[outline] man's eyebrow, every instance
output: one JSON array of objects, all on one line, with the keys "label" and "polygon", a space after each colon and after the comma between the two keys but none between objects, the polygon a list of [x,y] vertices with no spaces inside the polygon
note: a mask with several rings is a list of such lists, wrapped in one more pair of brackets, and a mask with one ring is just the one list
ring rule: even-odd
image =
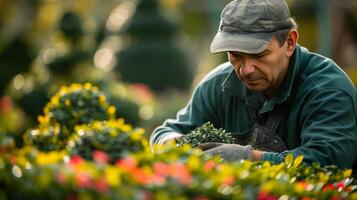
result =
[{"label": "man's eyebrow", "polygon": [[260,55],[265,54],[270,52],[271,51],[267,49],[262,52],[256,54],[256,55]]}]

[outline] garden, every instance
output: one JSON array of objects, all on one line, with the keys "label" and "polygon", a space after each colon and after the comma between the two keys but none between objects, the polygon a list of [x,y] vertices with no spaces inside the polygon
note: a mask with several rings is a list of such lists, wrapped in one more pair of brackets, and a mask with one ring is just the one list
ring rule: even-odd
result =
[{"label": "garden", "polygon": [[[286,156],[285,161],[279,164],[263,161],[254,162],[246,160],[227,162],[218,157],[204,154],[198,145],[207,142],[234,143],[234,138],[226,131],[207,123],[190,132],[175,143],[151,147],[148,140],[152,131],[166,119],[175,117],[177,111],[185,106],[198,82],[216,65],[226,61],[226,54],[211,55],[208,46],[219,23],[219,12],[229,0],[214,0],[209,3],[204,0],[109,0],[105,1],[93,0],[62,1],[54,0],[28,1],[15,0],[11,1],[0,1],[0,200],[25,199],[124,199],[151,200],[181,199],[206,200],[215,199],[302,200],[317,199],[357,199],[357,175],[350,169],[340,169],[335,166],[321,166],[317,163],[310,165],[305,164],[302,157]],[[294,0],[289,2],[292,12],[301,23],[301,44],[335,59],[357,85],[357,60],[353,53],[356,46],[354,28],[342,30],[347,27],[353,27],[357,19],[354,2],[348,9],[337,12],[346,27],[342,26],[340,31],[347,34],[332,44],[318,33],[326,33],[319,25],[324,16],[315,16],[310,13],[324,14],[325,4]],[[340,49],[346,43],[350,44],[348,49]],[[326,50],[325,46],[331,46],[331,50]]]},{"label": "garden", "polygon": [[89,83],[72,85],[63,87],[52,97],[43,110],[43,114],[38,117],[38,126],[27,131],[23,136],[23,147],[17,149],[14,139],[2,132],[0,136],[0,173],[0,199],[173,199],[261,199],[357,199],[357,186],[351,169],[341,170],[334,166],[328,166],[322,167],[317,164],[309,166],[302,163],[303,157],[294,158],[291,154],[285,158],[285,162],[275,165],[267,161],[253,162],[244,160],[232,163],[223,161],[218,157],[211,157],[205,154],[196,146],[200,143],[211,141],[232,142],[233,138],[225,131],[221,129],[216,129],[210,124],[206,124],[190,132],[185,139],[180,140],[178,144],[171,144],[150,148],[148,141],[144,136],[144,129],[133,126],[125,122],[124,118],[116,118],[115,112],[121,112],[108,103],[104,94],[95,86]]}]

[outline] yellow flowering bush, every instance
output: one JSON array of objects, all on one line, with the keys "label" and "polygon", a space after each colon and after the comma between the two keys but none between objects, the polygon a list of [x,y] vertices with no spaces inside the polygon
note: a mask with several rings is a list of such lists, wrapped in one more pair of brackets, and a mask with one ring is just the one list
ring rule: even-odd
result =
[{"label": "yellow flowering bush", "polygon": [[44,153],[27,148],[8,154],[0,154],[0,193],[5,193],[5,199],[141,199],[193,199],[197,200],[216,199],[257,199],[261,200],[296,199],[357,199],[357,186],[352,184],[351,170],[340,170],[336,168],[302,165],[302,157],[294,158],[290,155],[286,157],[285,162],[275,165],[269,162],[257,162],[245,161],[230,163],[222,163],[219,159],[206,156],[200,150],[186,146],[179,148],[169,145],[154,153],[147,149],[135,153],[121,158],[113,164],[102,162],[99,158],[89,162],[78,156],[68,156],[62,151]]},{"label": "yellow flowering bush", "polygon": [[44,114],[38,117],[39,127],[28,131],[24,135],[24,143],[27,145],[31,145],[43,151],[61,150],[65,148],[69,139],[73,135],[74,127],[77,125],[90,123],[96,120],[107,120],[114,119],[116,111],[115,107],[109,105],[104,94],[98,90],[98,88],[89,83],[82,84],[74,83],[68,87],[64,86],[51,99],[44,108]]},{"label": "yellow flowering bush", "polygon": [[118,120],[99,121],[95,121],[89,124],[76,126],[75,129],[75,136],[69,141],[68,145],[68,149],[71,155],[79,155],[85,159],[92,160],[94,152],[103,152],[109,155],[108,159],[113,162],[120,158],[121,158],[130,153],[135,152],[141,151],[145,148],[148,148],[148,144],[146,140],[143,140],[144,129],[133,128],[131,125],[125,123],[123,119],[116,119]]},{"label": "yellow flowering bush", "polygon": [[38,117],[40,126],[47,126],[52,125],[58,123],[64,128],[69,131],[73,131],[74,127],[79,124],[86,124],[91,122],[95,120],[104,120],[113,119],[116,111],[114,107],[109,105],[104,94],[99,91],[97,87],[93,86],[89,83],[81,84],[74,83],[68,87],[64,86],[51,99],[49,103],[45,106],[44,111],[44,115]]},{"label": "yellow flowering bush", "polygon": [[[335,166],[305,165],[302,157],[295,158],[291,155],[286,156],[285,161],[279,164],[273,164],[267,161],[254,162],[250,161],[224,162],[218,157],[212,157],[204,153],[198,148],[192,147],[189,142],[180,146],[172,143],[150,149],[143,129],[139,129],[125,123],[123,119],[114,119],[110,116],[116,112],[106,102],[104,97],[96,88],[89,84],[80,85],[74,84],[69,87],[64,87],[46,107],[44,115],[40,117],[40,127],[28,131],[24,138],[25,146],[18,150],[11,139],[4,134],[0,132],[0,199],[104,199],[145,200],[188,199],[199,200],[222,199],[249,199],[268,200],[301,199],[305,200],[320,199],[351,199],[357,200],[357,186],[352,176],[352,169],[339,169]],[[208,138],[200,132],[199,136],[192,137],[190,141],[199,143]],[[225,137],[224,133],[205,126],[202,130],[217,132],[217,138]],[[89,109],[100,114],[89,113]]]}]

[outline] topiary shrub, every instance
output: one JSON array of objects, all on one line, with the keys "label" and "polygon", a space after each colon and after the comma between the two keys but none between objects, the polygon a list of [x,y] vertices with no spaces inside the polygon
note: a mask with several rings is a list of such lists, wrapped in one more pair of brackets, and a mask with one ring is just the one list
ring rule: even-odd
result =
[{"label": "topiary shrub", "polygon": [[128,24],[123,31],[129,39],[130,43],[118,53],[118,61],[116,69],[120,74],[124,81],[132,83],[142,83],[148,86],[155,91],[161,91],[171,89],[185,90],[190,87],[193,77],[193,70],[191,70],[184,52],[175,45],[175,35],[177,28],[174,24],[169,21],[160,13],[159,4],[157,0],[139,0],[136,11]]},{"label": "topiary shrub", "polygon": [[125,124],[123,119],[119,119],[99,122],[101,121],[96,121],[90,124],[77,126],[75,129],[75,135],[73,139],[69,141],[68,148],[70,154],[74,155],[78,155],[88,160],[92,160],[94,152],[102,152],[109,156],[109,160],[113,161],[113,162],[131,153],[141,151],[148,145],[147,141],[143,139],[144,129],[134,129],[131,125]]},{"label": "topiary shrub", "polygon": [[55,151],[59,151],[65,149],[68,139],[71,135],[67,132],[65,132],[61,128],[59,124],[55,124],[57,125],[43,127],[29,130],[23,135],[23,140],[25,145],[30,146],[36,147],[38,150],[46,152]]},{"label": "topiary shrub", "polygon": [[83,124],[87,124],[93,121],[98,120],[104,120],[113,119],[115,116],[115,107],[109,105],[104,94],[98,91],[98,88],[93,86],[89,83],[82,84],[78,84],[74,83],[68,87],[62,87],[59,92],[54,95],[44,109],[44,115],[39,117],[40,127],[42,127],[56,124],[60,124],[62,128],[66,129],[66,131],[72,132],[75,125]]},{"label": "topiary shrub", "polygon": [[228,143],[232,144],[235,143],[235,140],[230,133],[226,132],[223,128],[217,129],[214,127],[212,123],[208,122],[193,130],[187,134],[179,138],[178,137],[177,143],[179,146],[183,146],[185,144],[189,144],[194,147],[204,143],[214,142],[221,143]]}]

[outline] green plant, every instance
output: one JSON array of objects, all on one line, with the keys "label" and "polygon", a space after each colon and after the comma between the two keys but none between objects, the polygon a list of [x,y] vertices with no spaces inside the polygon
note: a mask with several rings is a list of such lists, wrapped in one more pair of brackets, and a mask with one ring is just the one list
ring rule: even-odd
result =
[{"label": "green plant", "polygon": [[65,149],[66,145],[67,145],[68,139],[71,135],[70,133],[64,131],[64,130],[59,124],[55,124],[55,125],[41,127],[39,128],[31,129],[25,132],[23,136],[23,140],[25,145],[31,146],[36,148],[41,151],[49,152],[50,151],[57,151]]},{"label": "green plant", "polygon": [[214,127],[212,123],[208,122],[193,130],[187,134],[179,138],[178,137],[177,143],[180,147],[181,146],[185,144],[189,144],[194,147],[198,146],[199,144],[206,143],[214,142],[221,143],[228,143],[232,144],[235,143],[235,139],[232,137],[230,133],[226,132],[223,128],[217,129]]},{"label": "green plant", "polygon": [[115,115],[115,107],[109,105],[104,94],[99,91],[97,87],[92,86],[90,83],[80,84],[75,83],[67,87],[62,87],[59,92],[54,95],[44,109],[44,115],[39,117],[40,127],[58,124],[67,131],[72,132],[75,125],[86,124],[96,120],[104,120],[113,119]]},{"label": "green plant", "polygon": [[75,137],[69,141],[69,149],[70,154],[74,155],[78,155],[88,160],[92,160],[93,156],[93,152],[102,152],[109,156],[108,159],[114,162],[115,161],[131,153],[141,151],[145,148],[148,147],[148,143],[142,138],[144,133],[144,129],[134,129],[130,124],[125,124],[123,119],[117,119],[119,120],[100,121],[96,121],[86,125],[80,125],[75,128]]}]

